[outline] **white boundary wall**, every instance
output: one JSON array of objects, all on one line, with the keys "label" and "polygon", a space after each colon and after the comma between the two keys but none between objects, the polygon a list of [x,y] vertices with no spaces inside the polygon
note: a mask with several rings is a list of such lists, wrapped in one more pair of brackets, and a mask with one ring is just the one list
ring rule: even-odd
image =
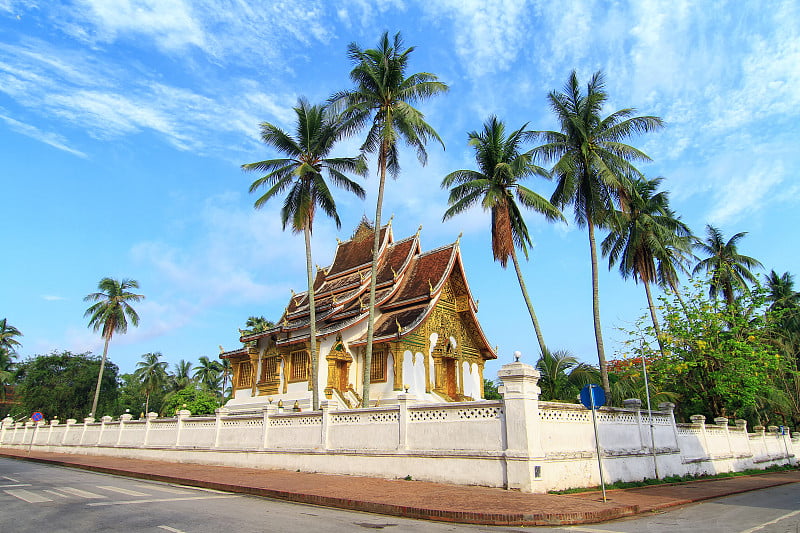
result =
[{"label": "white boundary wall", "polygon": [[[400,393],[397,405],[340,411],[334,401],[324,401],[319,412],[281,412],[272,404],[258,414],[231,414],[220,408],[215,417],[190,417],[189,411],[181,411],[177,418],[157,419],[155,412],[136,422],[127,414],[117,421],[105,416],[99,423],[89,418],[78,424],[76,420],[16,423],[7,417],[0,426],[0,448],[33,448],[44,451],[149,459],[206,464],[399,478],[410,475],[413,479],[511,488],[534,493],[600,484],[591,413],[580,405],[539,402],[538,373],[532,366],[516,362],[501,367],[503,400],[439,404],[417,404],[413,395]],[[661,404],[651,418],[634,402],[630,408],[601,408],[597,413],[601,453],[607,481],[632,481],[655,477],[654,464],[656,460],[660,476],[727,472],[796,462],[800,439],[778,434],[775,427],[748,433],[743,420],[733,428],[724,417],[707,426],[703,416],[694,416],[692,424],[675,424],[671,404]],[[654,462],[651,423],[656,457]]]}]

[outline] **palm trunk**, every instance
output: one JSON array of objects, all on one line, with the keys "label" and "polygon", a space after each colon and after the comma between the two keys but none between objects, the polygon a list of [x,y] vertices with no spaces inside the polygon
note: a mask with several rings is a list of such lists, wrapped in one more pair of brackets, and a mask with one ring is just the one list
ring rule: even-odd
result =
[{"label": "palm trunk", "polygon": [[646,280],[643,280],[647,298],[649,310],[656,335],[657,340],[662,357],[666,356],[665,355],[662,333],[657,318],[649,284]]},{"label": "palm trunk", "polygon": [[600,369],[602,385],[606,395],[607,399],[611,399],[611,391],[608,377],[607,362],[605,356],[600,320],[599,299],[599,290],[598,267],[596,246],[594,232],[594,225],[590,216],[587,216],[587,220],[589,237],[591,260],[592,282],[593,312],[594,327],[598,357]]},{"label": "palm trunk", "polygon": [[381,144],[379,159],[379,170],[380,176],[376,212],[374,224],[374,232],[373,255],[371,269],[368,319],[366,345],[364,361],[362,396],[362,407],[369,407],[371,368],[371,364],[373,348],[372,344],[374,336],[375,304],[377,265],[380,243],[381,215],[386,173],[385,155],[387,150],[385,139]]},{"label": "palm trunk", "polygon": [[511,254],[520,287],[532,321],[540,348],[542,354],[546,353],[546,347],[539,323],[525,285],[517,257],[515,248],[512,248]]},{"label": "palm trunk", "polygon": [[97,381],[96,388],[92,405],[90,416],[96,417],[96,412],[99,396],[101,386],[101,382],[104,370],[107,355],[107,351],[111,336],[112,335],[108,335],[105,339],[104,349],[102,355],[100,368]]},{"label": "palm trunk", "polygon": [[318,366],[319,368],[318,359],[316,325],[315,300],[313,272],[310,235],[310,221],[307,221],[304,228],[304,232],[306,252],[309,303],[310,315],[310,342],[312,394],[312,409],[316,411],[319,407]]},{"label": "palm trunk", "polygon": [[150,392],[148,392],[147,391],[146,396],[145,413],[149,413],[149,404]]},{"label": "palm trunk", "polygon": [[682,297],[676,283],[674,281],[670,281],[669,285],[673,293],[678,300],[688,320],[689,317],[688,310],[685,302]]}]

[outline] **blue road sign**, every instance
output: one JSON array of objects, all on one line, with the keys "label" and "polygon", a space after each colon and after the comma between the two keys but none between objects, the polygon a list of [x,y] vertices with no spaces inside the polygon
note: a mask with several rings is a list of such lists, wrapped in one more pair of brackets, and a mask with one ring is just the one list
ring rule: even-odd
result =
[{"label": "blue road sign", "polygon": [[43,420],[44,417],[42,413],[40,412],[34,412],[31,417],[33,421],[37,421],[36,422]]},{"label": "blue road sign", "polygon": [[603,406],[606,401],[605,392],[598,384],[588,384],[581,389],[580,396],[581,403],[588,409],[595,409]]}]

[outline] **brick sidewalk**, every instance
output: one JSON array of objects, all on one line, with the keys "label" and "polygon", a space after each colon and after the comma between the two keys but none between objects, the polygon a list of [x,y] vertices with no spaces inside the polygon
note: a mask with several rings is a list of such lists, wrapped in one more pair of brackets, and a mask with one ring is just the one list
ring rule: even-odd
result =
[{"label": "brick sidewalk", "polygon": [[95,471],[254,495],[310,504],[412,518],[487,525],[565,525],[594,523],[727,495],[800,481],[800,472],[795,471],[634,489],[608,491],[608,501],[603,503],[600,493],[593,492],[569,495],[530,494],[493,488],[455,485],[436,483],[294,472],[279,470],[252,469],[140,460],[88,455],[59,454],[11,449],[2,449],[0,456],[80,468]]}]

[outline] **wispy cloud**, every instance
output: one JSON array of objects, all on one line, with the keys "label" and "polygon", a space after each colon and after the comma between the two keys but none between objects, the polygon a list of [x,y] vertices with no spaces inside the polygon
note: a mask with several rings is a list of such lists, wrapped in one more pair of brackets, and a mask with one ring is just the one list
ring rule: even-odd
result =
[{"label": "wispy cloud", "polygon": [[64,297],[53,295],[42,295],[41,298],[47,301],[59,301],[67,299]]},{"label": "wispy cloud", "polygon": [[[0,114],[0,120],[5,121],[14,131],[54,147],[82,158],[88,157],[85,153],[69,146],[63,136],[52,132],[45,132],[32,125],[21,122],[4,114]],[[0,108],[0,113],[6,112]]]}]

